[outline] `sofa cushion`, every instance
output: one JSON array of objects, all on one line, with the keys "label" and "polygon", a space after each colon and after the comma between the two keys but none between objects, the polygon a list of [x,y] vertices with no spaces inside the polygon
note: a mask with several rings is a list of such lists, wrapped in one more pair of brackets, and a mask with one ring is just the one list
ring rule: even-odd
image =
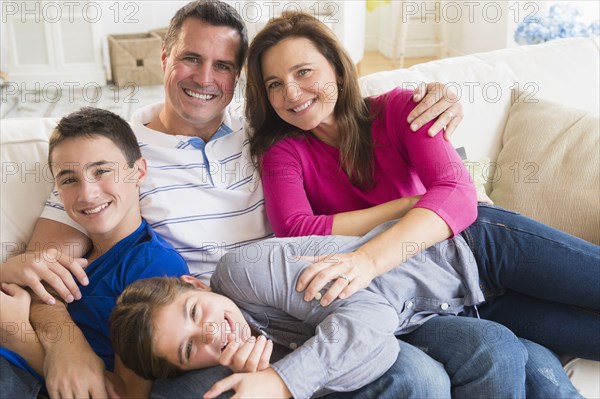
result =
[{"label": "sofa cushion", "polygon": [[503,146],[498,157],[496,173],[493,177],[491,197],[495,203],[594,243],[600,244],[600,208],[598,204],[600,189],[600,121],[597,114],[545,101],[531,100],[519,92],[512,104],[503,136]]},{"label": "sofa cushion", "polygon": [[1,231],[2,245],[0,256],[2,261],[11,256],[23,251],[29,239],[36,221],[42,211],[45,201],[53,187],[53,180],[47,164],[48,138],[56,125],[56,119],[32,118],[34,119],[4,119],[0,121],[1,138],[0,143],[0,156],[2,160],[1,193]]}]

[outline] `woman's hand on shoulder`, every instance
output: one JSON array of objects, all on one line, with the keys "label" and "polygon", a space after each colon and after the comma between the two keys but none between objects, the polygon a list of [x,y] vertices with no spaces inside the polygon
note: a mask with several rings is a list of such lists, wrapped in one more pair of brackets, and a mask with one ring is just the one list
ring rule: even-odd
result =
[{"label": "woman's hand on shoulder", "polygon": [[[312,261],[314,262],[303,271],[299,279],[296,287],[297,291],[305,291],[304,300],[311,301],[314,299],[320,300],[321,306],[328,306],[335,298],[346,299],[360,289],[366,288],[377,275],[374,261],[368,257],[364,252],[356,251],[351,253],[326,255],[318,257],[303,257],[303,259]],[[323,295],[322,291],[329,282],[333,282]]]},{"label": "woman's hand on shoulder", "polygon": [[464,116],[463,108],[455,91],[450,87],[444,84],[436,82],[425,84],[421,84],[414,90],[413,97],[414,101],[419,101],[419,103],[410,113],[407,120],[411,125],[411,130],[416,131],[425,124],[436,118],[438,118],[428,131],[428,134],[433,137],[445,128],[444,137],[449,140],[456,128],[461,122]]}]

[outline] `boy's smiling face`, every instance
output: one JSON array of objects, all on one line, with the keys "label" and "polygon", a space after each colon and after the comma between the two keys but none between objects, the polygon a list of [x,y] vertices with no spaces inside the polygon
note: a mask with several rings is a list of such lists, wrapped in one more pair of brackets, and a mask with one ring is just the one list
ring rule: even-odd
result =
[{"label": "boy's smiling face", "polygon": [[69,138],[57,145],[52,152],[52,162],[51,166],[58,192],[70,218],[85,228],[94,243],[109,247],[113,245],[133,232],[141,222],[139,203],[139,188],[146,174],[146,164],[143,157],[136,161],[132,168],[128,166],[124,153],[109,139],[99,135],[90,137]]}]

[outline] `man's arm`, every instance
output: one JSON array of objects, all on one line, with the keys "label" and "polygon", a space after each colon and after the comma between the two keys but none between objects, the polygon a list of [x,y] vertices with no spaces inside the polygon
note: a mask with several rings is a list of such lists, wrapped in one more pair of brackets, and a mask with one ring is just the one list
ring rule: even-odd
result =
[{"label": "man's arm", "polygon": [[25,253],[13,256],[1,265],[0,282],[13,283],[29,288],[46,303],[51,304],[55,303],[54,297],[44,288],[42,281],[46,283],[55,290],[62,299],[68,302],[81,298],[81,294],[73,276],[74,275],[81,284],[87,285],[87,277],[83,268],[88,264],[86,260],[81,258],[90,248],[90,240],[86,235],[74,228],[59,222],[39,217]]},{"label": "man's arm", "polygon": [[30,318],[32,324],[46,353],[43,370],[48,391],[52,398],[71,397],[94,397],[107,397],[104,376],[105,363],[95,354],[81,331],[72,320],[64,303],[59,301],[54,305],[48,305],[35,296],[32,299]]}]

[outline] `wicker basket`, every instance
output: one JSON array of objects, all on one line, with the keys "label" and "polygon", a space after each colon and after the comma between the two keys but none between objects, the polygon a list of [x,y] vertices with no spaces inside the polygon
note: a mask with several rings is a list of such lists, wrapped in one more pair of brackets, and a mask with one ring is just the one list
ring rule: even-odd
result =
[{"label": "wicker basket", "polygon": [[124,86],[128,84],[143,85],[158,85],[163,83],[163,73],[161,65],[161,59],[162,41],[157,35],[149,33],[139,33],[137,34],[129,34],[109,35],[108,38],[112,73],[112,77],[115,84],[119,86]]},{"label": "wicker basket", "polygon": [[151,30],[150,33],[154,35],[159,38],[160,38],[162,44],[166,35],[168,28],[166,27],[164,28],[159,28]]}]

